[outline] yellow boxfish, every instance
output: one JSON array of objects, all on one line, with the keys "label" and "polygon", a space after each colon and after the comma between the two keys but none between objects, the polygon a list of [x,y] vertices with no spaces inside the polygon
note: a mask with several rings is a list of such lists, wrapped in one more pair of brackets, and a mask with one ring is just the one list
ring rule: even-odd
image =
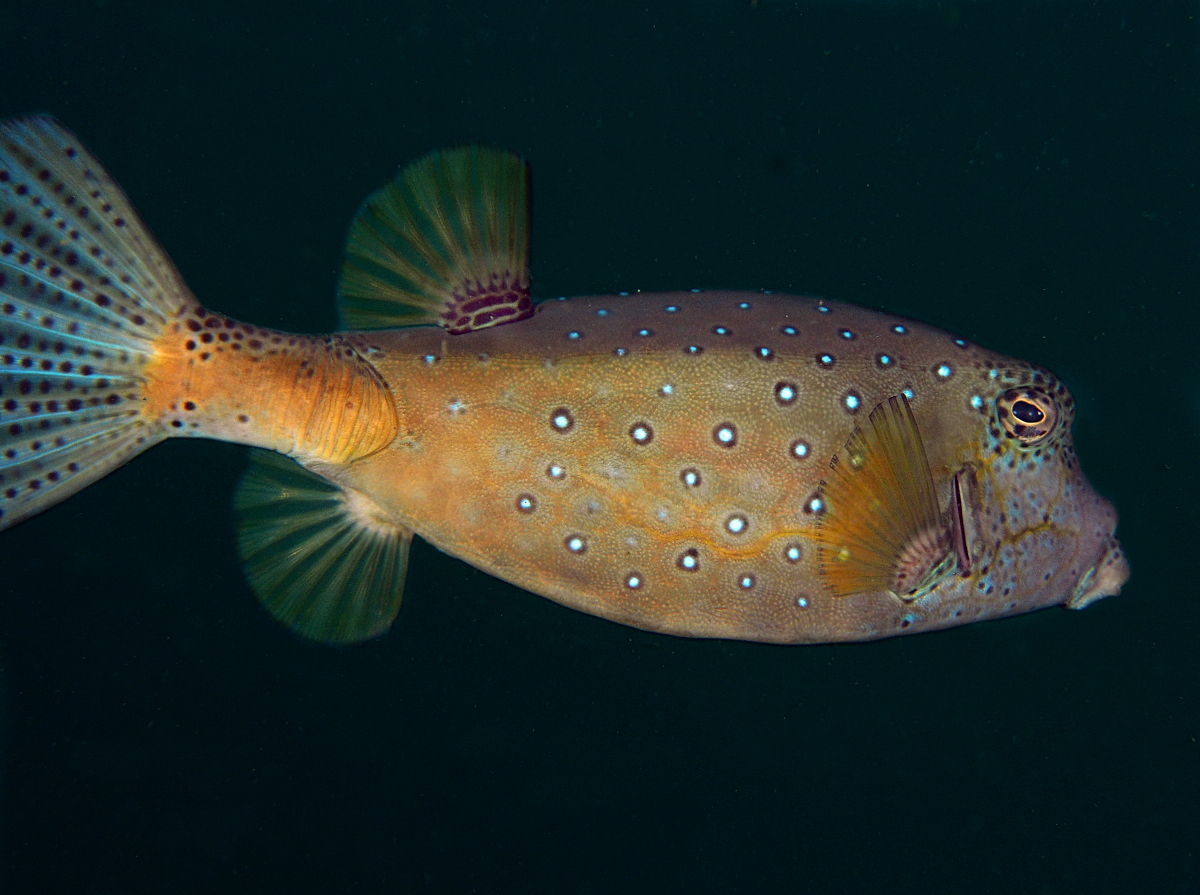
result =
[{"label": "yellow boxfish", "polygon": [[337,295],[342,332],[320,336],[288,334],[239,322],[199,305],[113,180],[70,132],[48,117],[26,117],[0,124],[0,528],[49,508],[159,441],[175,436],[221,439],[259,447],[235,496],[239,551],[254,592],[275,617],[306,638],[333,643],[363,642],[388,630],[398,613],[413,534],[486,572],[573,608],[635,627],[678,635],[790,643],[865,640],[1012,615],[1055,604],[1078,608],[1119,591],[1130,573],[1114,532],[1115,510],[1086,481],[1070,445],[1073,398],[1053,374],[931,327],[878,311],[802,296],[713,291],[605,296],[534,302],[529,282],[529,172],[519,156],[475,146],[435,153],[409,166],[366,201],[351,226]]}]

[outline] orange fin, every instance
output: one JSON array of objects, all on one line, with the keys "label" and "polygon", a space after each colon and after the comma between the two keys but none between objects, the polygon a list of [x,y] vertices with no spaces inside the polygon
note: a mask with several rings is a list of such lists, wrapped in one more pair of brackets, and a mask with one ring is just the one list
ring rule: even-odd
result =
[{"label": "orange fin", "polygon": [[831,461],[831,474],[821,487],[825,505],[817,533],[819,565],[824,581],[834,596],[889,591],[904,599],[912,599],[946,574],[951,564],[953,531],[941,513],[921,435],[907,400],[903,395],[890,398],[872,411],[866,428],[856,428],[845,446]]},{"label": "orange fin", "polygon": [[533,314],[529,268],[529,183],[526,163],[516,154],[471,146],[431,154],[405,168],[396,178],[366,199],[351,226],[337,295],[342,326],[352,329],[378,329],[421,324],[438,324],[456,334],[523,319]]}]

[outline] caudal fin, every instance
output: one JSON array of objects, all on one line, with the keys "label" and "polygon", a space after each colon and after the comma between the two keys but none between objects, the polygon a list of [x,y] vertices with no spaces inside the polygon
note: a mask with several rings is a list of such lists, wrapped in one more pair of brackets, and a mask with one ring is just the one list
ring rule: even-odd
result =
[{"label": "caudal fin", "polygon": [[49,117],[23,117],[0,123],[0,531],[65,499],[167,436],[161,421],[142,415],[143,371],[169,318],[193,300],[172,264],[142,224],[118,186],[71,132]]}]

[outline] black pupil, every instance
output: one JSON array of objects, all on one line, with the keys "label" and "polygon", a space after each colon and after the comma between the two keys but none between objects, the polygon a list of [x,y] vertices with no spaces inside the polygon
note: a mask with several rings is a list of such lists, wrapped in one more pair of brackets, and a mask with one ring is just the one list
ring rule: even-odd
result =
[{"label": "black pupil", "polygon": [[1023,423],[1028,424],[1034,424],[1042,422],[1045,418],[1044,412],[1034,404],[1025,400],[1018,400],[1012,404],[1012,415]]}]

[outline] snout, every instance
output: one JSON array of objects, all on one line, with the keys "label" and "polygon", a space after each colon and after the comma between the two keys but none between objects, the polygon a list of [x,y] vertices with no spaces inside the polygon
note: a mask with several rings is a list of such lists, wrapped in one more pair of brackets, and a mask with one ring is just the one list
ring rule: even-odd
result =
[{"label": "snout", "polygon": [[1097,496],[1095,509],[1088,519],[1092,524],[1083,530],[1083,549],[1088,549],[1089,532],[1094,539],[1096,560],[1083,574],[1064,604],[1067,608],[1082,609],[1101,598],[1117,595],[1130,576],[1129,564],[1115,535],[1117,516],[1112,503]]}]

